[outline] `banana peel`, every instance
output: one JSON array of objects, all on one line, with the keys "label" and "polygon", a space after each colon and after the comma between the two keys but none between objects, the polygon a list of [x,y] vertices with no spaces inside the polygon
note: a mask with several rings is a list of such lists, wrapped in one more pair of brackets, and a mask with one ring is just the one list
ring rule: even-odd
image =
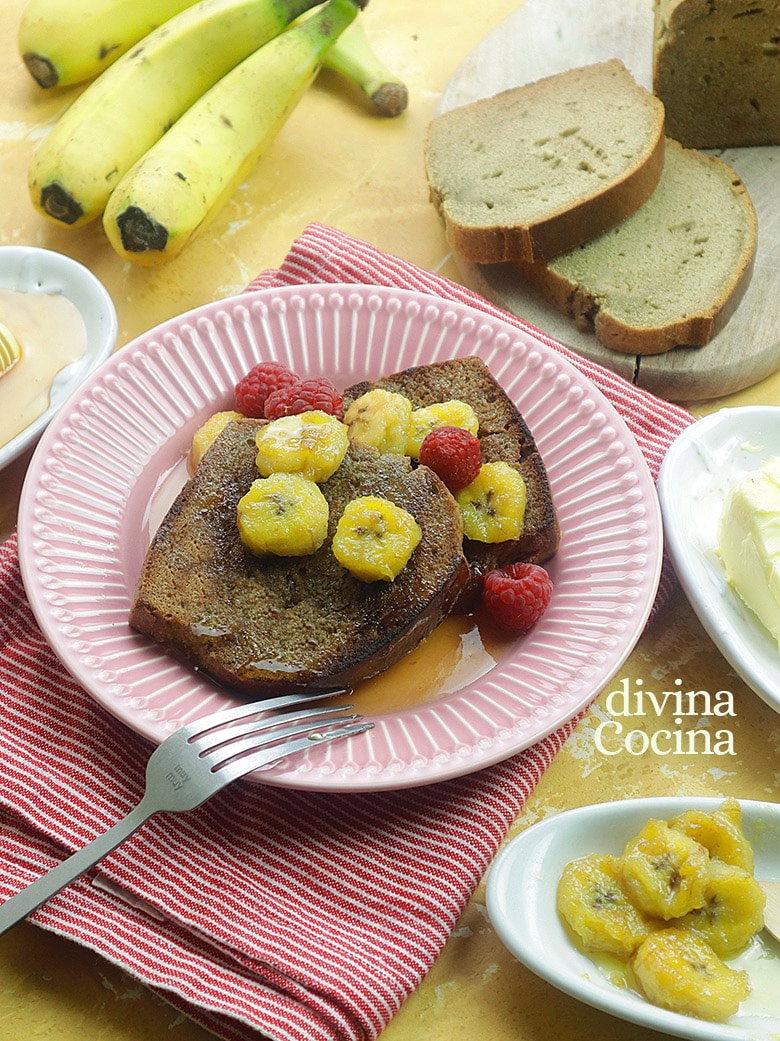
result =
[{"label": "banana peel", "polygon": [[293,19],[316,4],[319,0],[200,0],[161,25],[111,65],[78,96],[36,148],[29,167],[28,180],[31,201],[40,213],[58,223],[78,227],[100,216],[112,190],[128,170],[157,141],[180,116],[226,73],[285,29]]},{"label": "banana peel", "polygon": [[305,21],[295,25],[255,51],[200,97],[121,179],[110,195],[103,217],[104,230],[112,246],[123,259],[149,267],[174,258],[210,216],[230,197],[275,138],[318,72],[324,52],[357,15],[359,7],[355,0],[330,0]]}]

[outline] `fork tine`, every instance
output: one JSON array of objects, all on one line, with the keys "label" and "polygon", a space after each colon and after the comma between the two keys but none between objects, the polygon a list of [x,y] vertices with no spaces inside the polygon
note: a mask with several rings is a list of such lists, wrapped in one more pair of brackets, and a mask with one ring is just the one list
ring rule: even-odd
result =
[{"label": "fork tine", "polygon": [[189,739],[188,744],[197,751],[201,759],[213,750],[246,735],[261,735],[263,731],[278,731],[281,725],[307,720],[309,728],[314,725],[318,717],[330,715],[333,719],[356,719],[354,715],[350,717],[337,715],[334,713],[345,713],[352,710],[353,706],[349,705],[340,706],[320,705],[280,713],[266,714],[254,714],[252,719],[242,723],[219,724],[215,727],[211,727],[197,737]]},{"label": "fork tine", "polygon": [[241,728],[242,732],[234,739],[231,730],[224,731],[218,745],[199,754],[199,758],[210,765],[212,770],[218,770],[221,764],[245,753],[284,743],[289,739],[303,733],[323,731],[342,723],[349,724],[361,719],[360,715],[354,713],[349,715],[332,715],[323,719],[316,720],[309,717],[296,720],[288,725],[284,719],[275,719],[273,728],[269,728],[265,721],[261,721],[256,731],[246,728]]},{"label": "fork tine", "polygon": [[281,745],[275,744],[256,752],[231,761],[215,770],[215,775],[222,783],[227,784],[269,764],[278,762],[289,755],[317,744],[323,744],[335,740],[360,734],[372,729],[373,722],[364,721],[335,726],[329,730],[317,730],[304,736],[293,738]]},{"label": "fork tine", "polygon": [[177,731],[182,737],[193,738],[200,734],[236,720],[255,714],[273,711],[295,705],[314,702],[348,693],[347,689],[341,688],[335,690],[314,693],[298,692],[285,695],[276,695],[253,702],[238,705],[209,714],[182,727]]}]

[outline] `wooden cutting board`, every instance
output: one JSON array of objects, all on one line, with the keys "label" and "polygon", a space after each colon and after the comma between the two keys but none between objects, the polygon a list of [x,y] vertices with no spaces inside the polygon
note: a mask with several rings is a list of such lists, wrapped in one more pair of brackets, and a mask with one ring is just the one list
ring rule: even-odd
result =
[{"label": "wooden cutting board", "polygon": [[[591,335],[577,331],[573,323],[538,298],[535,292],[520,283],[508,265],[474,265],[456,256],[454,260],[465,283],[491,301],[522,317],[580,354],[603,365],[667,400],[691,402],[719,397],[749,387],[780,368],[780,147],[733,149],[715,153],[736,170],[746,185],[758,212],[759,240],[752,280],[740,304],[727,325],[707,346],[696,348],[679,347],[661,355],[636,357],[607,350]],[[499,26],[459,65],[442,96],[438,111],[444,111],[568,68],[619,57],[639,82],[651,90],[653,0],[527,0]]]}]

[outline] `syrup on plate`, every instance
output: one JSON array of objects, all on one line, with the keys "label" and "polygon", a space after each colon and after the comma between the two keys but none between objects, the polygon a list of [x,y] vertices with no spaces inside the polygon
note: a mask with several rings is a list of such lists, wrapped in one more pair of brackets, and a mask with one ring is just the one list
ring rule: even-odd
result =
[{"label": "syrup on plate", "polygon": [[[424,640],[399,661],[378,675],[361,683],[350,694],[332,699],[334,703],[350,703],[361,713],[374,716],[403,710],[428,703],[470,685],[496,665],[513,641],[512,637],[500,632],[485,618],[469,614],[450,615]],[[144,518],[144,546],[148,546],[179,491],[189,477],[188,458],[185,454],[162,474],[150,499]]]}]

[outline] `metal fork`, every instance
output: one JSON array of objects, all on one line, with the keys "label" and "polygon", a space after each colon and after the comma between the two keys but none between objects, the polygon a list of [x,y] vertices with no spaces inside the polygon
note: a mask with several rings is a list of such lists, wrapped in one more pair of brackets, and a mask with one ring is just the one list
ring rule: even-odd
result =
[{"label": "metal fork", "polygon": [[356,714],[347,714],[352,706],[311,705],[313,701],[344,692],[332,691],[322,695],[298,694],[285,695],[216,712],[177,730],[156,748],[147,763],[145,792],[141,800],[124,818],[18,893],[0,905],[0,935],[112,851],[153,815],[161,811],[182,812],[194,809],[230,783],[257,769],[311,746],[364,732],[373,726]]}]

